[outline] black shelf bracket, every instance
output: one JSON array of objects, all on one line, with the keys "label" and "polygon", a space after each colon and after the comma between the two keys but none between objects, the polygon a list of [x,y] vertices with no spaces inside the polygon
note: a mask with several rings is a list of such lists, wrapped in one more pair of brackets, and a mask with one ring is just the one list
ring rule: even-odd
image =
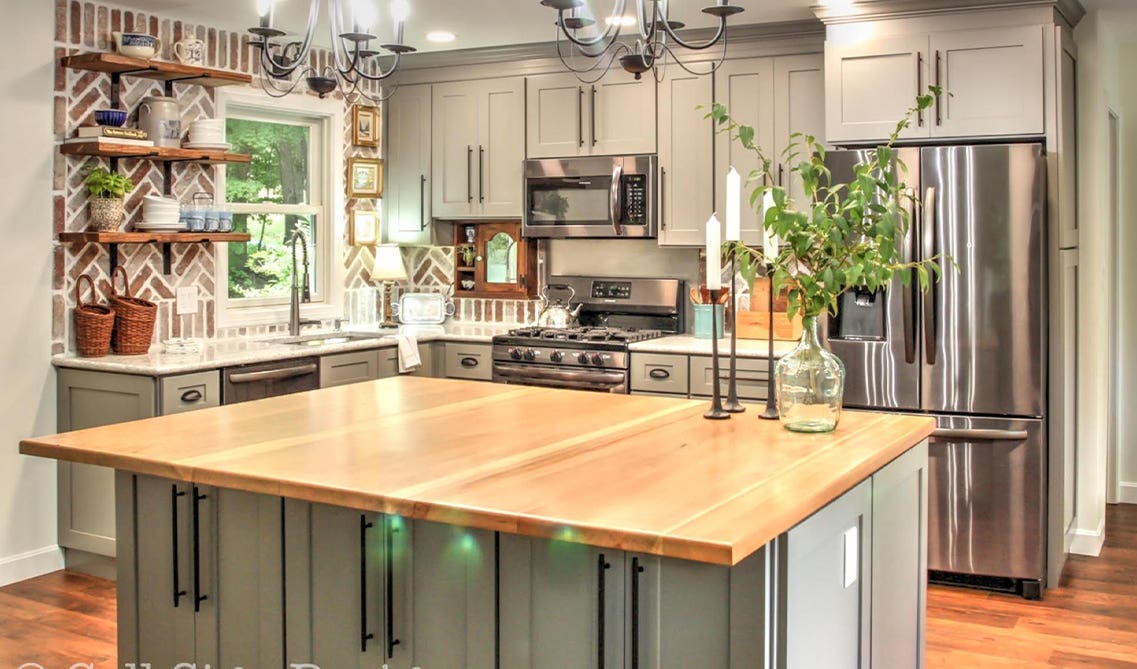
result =
[{"label": "black shelf bracket", "polygon": [[163,193],[168,196],[172,195],[172,162],[166,160],[163,164]]},{"label": "black shelf bracket", "polygon": [[112,243],[107,244],[109,260],[109,271],[112,276],[119,263],[118,243]]},{"label": "black shelf bracket", "polygon": [[172,272],[172,243],[167,242],[162,244],[163,274],[169,276]]}]

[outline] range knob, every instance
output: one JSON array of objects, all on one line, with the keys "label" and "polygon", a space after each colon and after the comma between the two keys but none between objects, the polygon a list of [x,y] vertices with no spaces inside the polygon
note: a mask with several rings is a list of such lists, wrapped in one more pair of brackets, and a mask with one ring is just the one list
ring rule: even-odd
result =
[{"label": "range knob", "polygon": [[522,355],[521,351],[517,348],[510,348],[508,352],[510,357],[515,360],[522,360]]},{"label": "range knob", "polygon": [[581,364],[588,364],[590,359],[588,354],[581,352],[577,357],[577,361]]},{"label": "range knob", "polygon": [[555,363],[561,363],[564,358],[564,354],[560,351],[553,351],[550,355],[550,360]]},{"label": "range knob", "polygon": [[526,361],[533,361],[536,356],[534,349],[530,348],[524,352],[523,356]]},{"label": "range knob", "polygon": [[592,363],[597,366],[602,366],[604,363],[603,356],[598,353],[594,353],[591,358]]}]

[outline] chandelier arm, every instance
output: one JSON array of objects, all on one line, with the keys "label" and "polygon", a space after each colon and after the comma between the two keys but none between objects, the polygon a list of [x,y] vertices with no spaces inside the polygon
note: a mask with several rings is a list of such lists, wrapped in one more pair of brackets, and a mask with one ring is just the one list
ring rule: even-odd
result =
[{"label": "chandelier arm", "polygon": [[[277,98],[283,98],[293,93],[305,77],[303,76],[298,77],[286,87],[278,87],[276,83],[279,79],[265,75],[262,69],[261,78],[262,88],[270,97]],[[300,75],[308,74],[311,68],[307,68]]]},{"label": "chandelier arm", "polygon": [[355,69],[354,72],[360,77],[368,81],[375,82],[381,81],[386,79],[394,74],[399,64],[402,54],[395,52],[393,64],[385,73],[379,65],[379,75],[369,75],[361,69]]},{"label": "chandelier arm", "polygon": [[[591,67],[580,69],[573,66],[567,59],[558,40],[556,44],[558,56],[565,68],[576,75],[578,80],[589,85],[595,83],[606,75],[615,61],[618,53],[622,51],[631,51],[627,44],[620,42],[615,42],[611,44],[593,58]],[[592,79],[581,76],[599,70],[599,75]],[[611,51],[610,57],[605,58],[606,53]]]},{"label": "chandelier arm", "polygon": [[719,25],[715,35],[704,42],[700,44],[689,43],[680,38],[670,26],[667,20],[663,22],[664,31],[679,45],[689,50],[704,50],[716,45],[724,35],[727,21],[725,17],[719,18]]},{"label": "chandelier arm", "polygon": [[288,63],[277,61],[270,52],[268,38],[264,39],[262,49],[262,71],[267,70],[275,76],[282,77],[290,76],[298,69],[304,66],[310,52],[314,35],[321,0],[310,0],[308,27],[304,40],[301,44],[295,61]]},{"label": "chandelier arm", "polygon": [[701,76],[715,73],[722,65],[725,60],[727,41],[725,37],[722,41],[722,51],[714,63],[709,71],[703,72],[697,71],[688,66],[680,59],[672,48],[666,45],[660,45],[665,53],[681,68],[692,75]]},{"label": "chandelier arm", "polygon": [[[577,46],[583,48],[587,48],[594,47],[606,41],[614,41],[618,39],[620,35],[622,27],[618,21],[608,25],[604,33],[591,38],[581,39],[574,36],[564,26],[564,16],[565,10],[559,10],[557,24],[561,32],[565,38]],[[626,4],[626,0],[616,0],[612,16],[622,15]]]}]

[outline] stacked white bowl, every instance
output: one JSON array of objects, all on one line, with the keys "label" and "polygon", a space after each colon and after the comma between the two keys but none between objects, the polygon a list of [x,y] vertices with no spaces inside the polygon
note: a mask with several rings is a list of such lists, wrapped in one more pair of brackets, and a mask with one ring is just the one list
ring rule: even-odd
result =
[{"label": "stacked white bowl", "polygon": [[226,136],[225,119],[202,119],[190,123],[187,139],[184,145],[188,148],[217,149],[228,149],[230,145],[226,144]]},{"label": "stacked white bowl", "polygon": [[182,229],[183,225],[180,219],[180,204],[176,199],[156,196],[146,196],[143,200],[142,215],[143,221],[134,224],[135,229],[147,231],[178,231]]}]

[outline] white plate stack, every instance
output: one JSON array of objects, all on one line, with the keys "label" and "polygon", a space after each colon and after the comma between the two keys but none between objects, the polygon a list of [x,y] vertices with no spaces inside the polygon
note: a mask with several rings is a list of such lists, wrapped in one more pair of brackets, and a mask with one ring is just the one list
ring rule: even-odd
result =
[{"label": "white plate stack", "polygon": [[180,205],[177,199],[154,196],[147,196],[143,200],[142,215],[143,221],[133,224],[136,230],[159,232],[174,232],[182,230],[184,226],[180,219]]},{"label": "white plate stack", "polygon": [[187,139],[183,144],[184,148],[228,151],[232,146],[226,142],[226,136],[225,119],[202,119],[190,123]]}]

